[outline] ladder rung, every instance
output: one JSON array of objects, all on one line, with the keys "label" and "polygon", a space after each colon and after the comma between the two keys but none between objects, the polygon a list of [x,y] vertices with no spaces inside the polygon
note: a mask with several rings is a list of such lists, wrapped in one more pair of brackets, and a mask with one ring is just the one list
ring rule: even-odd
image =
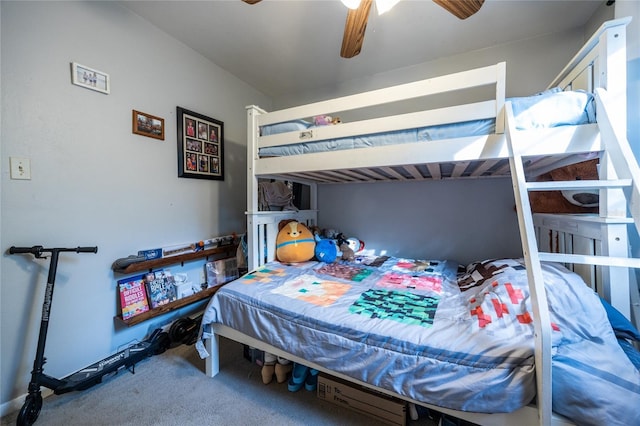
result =
[{"label": "ladder rung", "polygon": [[560,181],[527,182],[526,185],[529,191],[569,190],[607,189],[628,187],[632,186],[632,179],[622,179],[620,180],[584,180]]},{"label": "ladder rung", "polygon": [[539,257],[541,261],[547,261],[561,263],[588,264],[595,265],[619,267],[640,268],[640,259],[623,257],[615,257],[591,255],[571,254],[539,252]]}]

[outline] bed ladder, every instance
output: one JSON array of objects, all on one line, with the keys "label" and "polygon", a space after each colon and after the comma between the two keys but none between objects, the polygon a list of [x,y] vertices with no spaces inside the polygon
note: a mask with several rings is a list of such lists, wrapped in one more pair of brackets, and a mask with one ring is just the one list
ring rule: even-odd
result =
[{"label": "bed ladder", "polygon": [[[616,123],[610,114],[613,104],[609,94],[604,89],[596,89],[596,100],[599,117],[598,124],[604,149],[600,164],[605,163],[605,171],[601,170],[601,180],[554,182],[527,182],[524,169],[522,153],[518,152],[518,132],[515,128],[513,111],[510,102],[505,105],[507,125],[506,130],[512,181],[516,205],[523,252],[526,266],[534,316],[536,378],[539,424],[548,425],[552,424],[551,353],[551,325],[540,261],[608,266],[621,273],[629,274],[628,268],[640,268],[640,259],[630,258],[627,243],[627,224],[633,224],[640,235],[640,169],[626,137],[625,126]],[[539,252],[528,191],[576,190],[599,189],[604,203],[599,217],[603,222],[626,224],[618,228],[625,233],[624,238],[608,234],[608,241],[625,241],[624,247],[615,247],[600,256]]]}]

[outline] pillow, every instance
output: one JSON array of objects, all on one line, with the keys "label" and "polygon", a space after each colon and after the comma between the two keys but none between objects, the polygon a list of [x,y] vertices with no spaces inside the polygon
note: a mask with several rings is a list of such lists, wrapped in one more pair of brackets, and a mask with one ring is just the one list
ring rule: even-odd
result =
[{"label": "pillow", "polygon": [[308,122],[304,120],[293,120],[287,122],[277,123],[269,125],[261,126],[260,130],[262,136],[266,136],[276,134],[289,132],[296,131],[305,130],[312,126],[312,123]]},{"label": "pillow", "polygon": [[506,100],[512,102],[514,116],[516,123],[516,128],[520,130],[526,129],[591,123],[595,123],[595,104],[593,95],[584,91],[558,91],[550,90],[533,96],[508,98]]},{"label": "pillow", "polygon": [[601,302],[605,309],[607,316],[617,338],[627,339],[631,340],[640,341],[640,333],[627,318],[605,300],[600,298]]},{"label": "pillow", "polygon": [[560,92],[564,91],[559,87],[555,87],[535,94],[532,96],[537,96],[551,94]]}]

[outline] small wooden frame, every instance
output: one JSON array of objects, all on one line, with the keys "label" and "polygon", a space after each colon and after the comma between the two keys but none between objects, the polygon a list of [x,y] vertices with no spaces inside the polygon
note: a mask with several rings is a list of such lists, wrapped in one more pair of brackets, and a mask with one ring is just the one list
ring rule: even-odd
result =
[{"label": "small wooden frame", "polygon": [[132,109],[132,133],[140,135],[162,140],[164,140],[165,130],[164,119],[159,117],[138,111]]}]

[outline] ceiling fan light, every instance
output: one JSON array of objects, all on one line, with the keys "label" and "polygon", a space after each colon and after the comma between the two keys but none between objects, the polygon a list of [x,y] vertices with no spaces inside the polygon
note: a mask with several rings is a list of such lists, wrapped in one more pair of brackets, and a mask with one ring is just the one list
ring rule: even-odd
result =
[{"label": "ceiling fan light", "polygon": [[376,8],[378,12],[378,15],[381,15],[386,12],[392,9],[399,1],[400,0],[376,0]]},{"label": "ceiling fan light", "polygon": [[360,0],[341,0],[341,1],[347,8],[352,9],[354,10],[358,8],[360,4]]}]

